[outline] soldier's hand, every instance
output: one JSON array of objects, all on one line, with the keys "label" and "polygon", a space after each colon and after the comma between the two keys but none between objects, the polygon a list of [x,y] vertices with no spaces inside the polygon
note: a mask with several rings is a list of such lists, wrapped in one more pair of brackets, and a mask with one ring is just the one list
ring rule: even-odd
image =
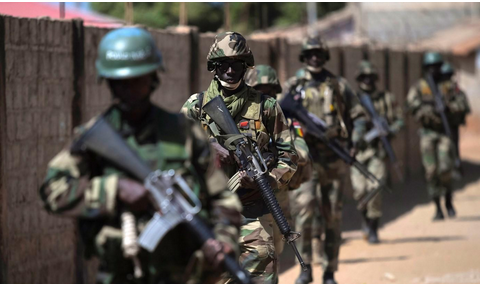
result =
[{"label": "soldier's hand", "polygon": [[149,196],[148,197],[149,192],[142,184],[136,181],[130,179],[124,178],[120,178],[118,182],[118,197],[120,201],[127,205],[130,210],[134,212],[140,212],[146,210],[150,207]]},{"label": "soldier's hand", "polygon": [[201,249],[209,267],[211,271],[212,270],[220,272],[220,274],[223,269],[223,265],[222,263],[224,259],[225,255],[233,253],[233,251],[229,245],[214,239],[208,239],[203,245]]},{"label": "soldier's hand", "polygon": [[211,144],[215,151],[217,156],[222,164],[234,164],[235,162],[230,152],[222,146],[217,142],[215,141],[211,141]]},{"label": "soldier's hand", "polygon": [[242,188],[257,189],[258,189],[258,185],[257,184],[252,178],[247,175],[245,171],[239,171],[240,179],[240,184]]}]

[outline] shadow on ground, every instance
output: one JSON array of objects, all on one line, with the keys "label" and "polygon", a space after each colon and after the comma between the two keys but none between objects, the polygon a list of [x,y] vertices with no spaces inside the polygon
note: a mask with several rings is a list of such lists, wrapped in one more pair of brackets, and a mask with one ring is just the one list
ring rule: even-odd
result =
[{"label": "shadow on ground", "polygon": [[348,264],[356,264],[370,262],[379,262],[396,261],[405,260],[409,258],[408,256],[399,256],[395,257],[382,257],[364,258],[348,259],[340,260],[339,263]]},{"label": "shadow on ground", "polygon": [[[384,193],[383,202],[383,216],[381,219],[382,226],[396,219],[402,215],[410,211],[416,206],[430,202],[424,181],[423,170],[419,176],[415,176],[410,180],[406,180],[406,184],[396,184],[391,186],[393,193]],[[352,191],[349,187],[346,191],[345,189],[342,230],[347,231],[359,230],[361,227],[361,217],[359,212],[356,208],[357,203],[353,199],[351,195]],[[462,179],[454,184],[454,190],[458,191],[464,188],[468,184],[472,183],[480,179],[480,166],[479,164],[466,161],[462,161],[464,171],[464,175]],[[435,242],[461,240],[464,237],[458,236],[449,236],[447,237],[432,237],[410,238],[397,239],[383,242],[393,244],[411,242]],[[285,245],[284,250],[280,258],[280,274],[296,264],[295,256],[290,246]],[[481,216],[467,216],[463,217],[458,217],[453,221],[464,222],[479,221]],[[466,197],[468,201],[479,200],[479,196]],[[342,241],[346,243],[354,238],[350,237]],[[359,260],[343,260],[349,263],[356,262]],[[428,220],[434,216],[427,216]],[[364,262],[363,260],[358,262]]]}]

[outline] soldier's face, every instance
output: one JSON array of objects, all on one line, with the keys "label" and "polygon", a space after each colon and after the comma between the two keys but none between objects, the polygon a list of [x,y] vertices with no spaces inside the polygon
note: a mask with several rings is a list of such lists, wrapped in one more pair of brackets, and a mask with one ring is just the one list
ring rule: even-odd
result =
[{"label": "soldier's face", "polygon": [[320,49],[315,49],[311,50],[308,50],[303,53],[304,55],[304,59],[306,64],[313,67],[322,67],[325,63],[325,57],[323,51]]},{"label": "soldier's face", "polygon": [[441,68],[442,64],[431,64],[426,67],[427,72],[432,75],[434,79],[440,78],[441,74]]},{"label": "soldier's face", "polygon": [[153,74],[148,74],[142,76],[128,79],[116,80],[109,80],[109,84],[113,93],[116,98],[120,99],[122,103],[131,106],[135,107],[141,103],[149,102],[149,97],[152,92],[153,88],[154,78]]},{"label": "soldier's face", "polygon": [[216,74],[220,80],[230,84],[235,84],[239,82],[242,78],[246,70],[244,61],[232,59],[228,59],[216,63]]}]

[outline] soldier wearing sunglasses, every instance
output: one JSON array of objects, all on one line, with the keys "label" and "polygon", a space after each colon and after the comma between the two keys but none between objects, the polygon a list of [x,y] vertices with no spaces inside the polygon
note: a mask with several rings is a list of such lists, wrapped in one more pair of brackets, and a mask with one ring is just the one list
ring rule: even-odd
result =
[{"label": "soldier wearing sunglasses", "polygon": [[244,38],[241,34],[234,32],[225,32],[217,35],[207,57],[208,62],[207,69],[214,74],[214,78],[205,92],[192,95],[184,105],[181,110],[187,117],[199,121],[209,135],[225,173],[231,180],[236,179],[239,186],[233,187],[241,201],[243,208],[243,220],[241,234],[239,241],[241,255],[240,260],[241,265],[249,272],[254,283],[278,283],[277,258],[273,238],[273,230],[278,230],[277,226],[268,218],[264,218],[270,211],[265,204],[254,180],[248,177],[245,172],[239,171],[239,167],[233,156],[217,142],[219,129],[211,120],[202,109],[205,104],[217,96],[222,97],[241,133],[258,144],[263,156],[272,155],[275,161],[270,169],[269,178],[271,186],[274,190],[287,186],[296,169],[298,157],[291,139],[289,128],[286,120],[280,107],[275,99],[265,95],[246,85],[243,78],[248,68],[253,68],[254,64],[253,55]]}]

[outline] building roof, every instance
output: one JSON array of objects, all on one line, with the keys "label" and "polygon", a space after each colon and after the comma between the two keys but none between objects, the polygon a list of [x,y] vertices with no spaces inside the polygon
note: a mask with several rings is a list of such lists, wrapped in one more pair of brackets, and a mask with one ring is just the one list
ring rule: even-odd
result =
[{"label": "building roof", "polygon": [[480,44],[480,23],[479,19],[469,19],[450,28],[437,32],[431,37],[410,45],[410,48],[416,50],[437,50],[443,52],[453,53],[454,55],[463,56],[467,55],[476,49],[478,49]]},{"label": "building roof", "polygon": [[[60,19],[60,10],[59,5],[55,5],[52,3],[30,2],[0,2],[0,14],[10,15],[17,17],[35,18],[42,17],[49,17],[53,19]],[[105,27],[119,27],[124,25],[124,21],[96,13],[65,7],[65,15],[64,19],[69,19],[80,18],[84,20],[84,25],[88,26]]]}]

